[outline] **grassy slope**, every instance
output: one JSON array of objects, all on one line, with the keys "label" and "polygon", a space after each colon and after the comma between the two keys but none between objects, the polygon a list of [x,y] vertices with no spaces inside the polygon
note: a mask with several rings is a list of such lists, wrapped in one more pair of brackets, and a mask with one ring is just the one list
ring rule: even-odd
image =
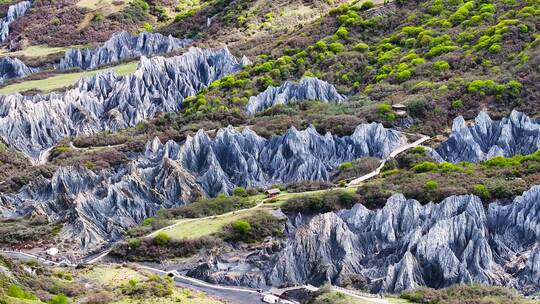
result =
[{"label": "grassy slope", "polygon": [[4,87],[0,89],[0,95],[4,95],[31,90],[39,90],[46,93],[75,84],[80,79],[83,77],[88,77],[107,70],[110,69],[114,70],[119,75],[126,75],[132,73],[137,69],[138,61],[129,63],[120,65],[110,68],[81,72],[60,74],[43,79],[37,80],[31,80],[13,84]]},{"label": "grassy slope", "polygon": [[214,234],[222,230],[222,228],[226,225],[242,218],[248,216],[255,214],[258,211],[256,210],[244,212],[229,216],[225,217],[220,217],[194,221],[190,221],[186,223],[182,224],[183,219],[178,221],[180,224],[169,230],[165,232],[168,235],[173,239],[181,240],[182,239],[193,239]]},{"label": "grassy slope", "polygon": [[0,54],[2,55],[14,57],[21,56],[33,58],[31,57],[41,57],[57,53],[63,52],[69,48],[78,46],[60,47],[49,47],[45,45],[36,45],[34,46],[29,46],[19,51],[11,52],[6,49],[1,49]]},{"label": "grassy slope", "polygon": [[[406,2],[401,6],[389,6],[362,13],[361,2],[335,10],[329,15],[313,23],[313,27],[329,33],[318,42],[309,40],[320,35],[310,25],[274,41],[274,47],[256,48],[261,56],[254,65],[233,77],[217,82],[186,105],[188,113],[214,112],[243,107],[250,96],[262,91],[270,85],[278,85],[284,81],[298,79],[304,76],[315,75],[337,85],[340,90],[358,96],[367,96],[375,102],[403,102],[411,106],[411,115],[418,120],[416,128],[431,134],[441,132],[456,115],[463,114],[469,117],[476,114],[479,109],[488,109],[497,114],[506,114],[513,108],[528,110],[531,115],[540,111],[537,82],[540,77],[537,30],[540,8],[538,1],[504,1],[500,0],[473,2],[431,0],[420,3]],[[396,118],[393,112],[385,108],[367,109],[363,112],[375,114],[372,118],[392,124]]]},{"label": "grassy slope", "polygon": [[[0,267],[4,267],[0,273],[0,303],[15,304],[23,304],[45,303],[45,297],[60,293],[69,294],[70,303],[85,303],[91,299],[121,304],[134,303],[144,304],[159,303],[218,304],[223,302],[211,298],[202,293],[182,288],[176,288],[172,282],[168,283],[160,279],[153,279],[153,274],[118,265],[97,266],[79,270],[44,266],[35,264],[23,264],[18,262],[6,260],[0,257]],[[15,284],[21,290],[27,291],[28,299],[8,295],[8,288]],[[139,293],[129,296],[124,286],[136,285],[143,289]],[[172,294],[160,296],[150,294],[155,291],[166,290],[166,286],[171,289]],[[22,267],[23,265],[36,270],[37,275],[29,275]],[[40,295],[43,299],[39,299],[35,295]]]}]

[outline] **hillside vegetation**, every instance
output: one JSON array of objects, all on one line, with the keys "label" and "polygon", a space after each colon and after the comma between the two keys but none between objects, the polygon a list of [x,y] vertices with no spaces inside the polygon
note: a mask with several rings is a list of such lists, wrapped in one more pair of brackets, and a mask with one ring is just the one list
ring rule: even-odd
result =
[{"label": "hillside vegetation", "polygon": [[161,276],[127,267],[117,266],[98,266],[85,269],[56,268],[46,267],[33,261],[23,262],[17,262],[0,256],[0,304],[18,304],[22,303],[35,304],[56,304],[79,303],[88,304],[129,303],[187,303],[191,304],[202,303],[215,304],[223,302],[212,299],[201,293],[181,288],[175,287],[172,279],[166,276]]}]

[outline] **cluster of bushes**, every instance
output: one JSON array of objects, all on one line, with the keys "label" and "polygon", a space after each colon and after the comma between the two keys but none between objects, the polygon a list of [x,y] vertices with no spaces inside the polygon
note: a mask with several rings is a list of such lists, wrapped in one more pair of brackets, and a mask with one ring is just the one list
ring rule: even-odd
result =
[{"label": "cluster of bushes", "polygon": [[472,303],[482,303],[487,300],[490,303],[507,303],[524,304],[530,302],[514,290],[503,287],[491,286],[476,284],[469,285],[456,285],[440,289],[426,288],[426,287],[404,292],[399,297],[413,303],[438,303],[442,304],[451,303],[459,304]]},{"label": "cluster of bushes", "polygon": [[111,252],[111,254],[130,261],[158,261],[166,259],[185,257],[191,256],[197,253],[202,249],[212,249],[223,245],[223,241],[227,241],[236,242],[240,241],[248,243],[258,242],[269,236],[278,236],[282,235],[284,227],[283,220],[277,218],[268,212],[264,211],[259,211],[235,221],[223,227],[221,231],[213,235],[191,239],[184,239],[180,240],[172,239],[168,234],[163,232],[159,233],[152,238],[134,238],[116,245]]},{"label": "cluster of bushes", "polygon": [[305,192],[319,190],[323,190],[335,187],[333,183],[322,181],[298,181],[300,182],[295,182],[287,184],[286,187],[287,191],[291,193]]},{"label": "cluster of bushes", "polygon": [[214,198],[203,198],[193,203],[174,208],[164,210],[160,211],[158,216],[168,218],[196,218],[217,215],[237,210],[253,207],[258,202],[247,197],[248,191],[242,188],[237,188],[235,191],[237,195],[230,196],[220,195]]},{"label": "cluster of bushes", "polygon": [[345,162],[340,165],[336,174],[332,179],[337,182],[341,182],[342,184],[346,181],[366,174],[376,169],[379,165],[380,159],[373,157],[365,157],[349,162]]},{"label": "cluster of bushes", "polygon": [[345,190],[331,190],[318,194],[306,195],[292,198],[286,201],[281,208],[284,212],[289,213],[301,212],[310,213],[321,213],[350,208],[356,203],[360,202],[360,198],[356,195]]},{"label": "cluster of bushes", "polygon": [[143,281],[140,281],[136,279],[132,279],[125,283],[121,285],[120,289],[123,295],[128,296],[132,298],[139,299],[153,298],[155,297],[160,298],[169,296],[173,294],[174,286],[174,281],[170,277],[166,276],[161,276],[153,274]]},{"label": "cluster of bushes", "polygon": [[271,236],[279,236],[283,234],[284,227],[283,220],[277,218],[268,212],[264,211],[257,212],[252,215],[245,217],[225,226],[219,236],[226,241],[251,243],[261,241],[265,238]]},{"label": "cluster of bushes", "polygon": [[203,248],[208,249],[214,248],[219,246],[223,243],[218,239],[214,237],[204,237],[193,239],[174,240],[165,235],[158,234],[154,239],[145,238],[133,239],[118,244],[112,249],[111,254],[125,260],[134,261],[154,261],[158,262],[166,259],[170,259],[182,257],[188,257],[193,255]]},{"label": "cluster of bushes", "polygon": [[376,208],[384,205],[388,197],[394,193],[403,193],[406,197],[415,199],[423,203],[431,201],[438,202],[449,196],[465,194],[475,194],[486,202],[497,199],[508,200],[512,199],[540,181],[537,173],[540,168],[540,150],[530,155],[507,158],[500,156],[475,164],[463,162],[456,164],[444,162],[438,164],[427,156],[423,148],[417,148],[400,156],[394,161],[389,161],[381,174],[381,178],[370,181],[358,188],[357,194],[361,197],[360,201],[370,208]]},{"label": "cluster of bushes", "polygon": [[[73,279],[72,273],[67,270],[54,272],[49,268],[42,265],[32,260],[24,262],[20,262],[0,257],[0,266],[5,267],[5,271],[0,273],[0,303],[30,303],[65,304],[69,303],[69,298],[82,297],[87,291],[79,281]],[[28,273],[31,268],[32,274]],[[4,300],[8,302],[1,302]]]},{"label": "cluster of bushes", "polygon": [[49,224],[45,218],[37,217],[30,219],[10,220],[0,221],[0,244],[9,245],[14,245],[33,241],[37,241],[50,238],[52,236],[57,234],[63,226],[60,224]]},{"label": "cluster of bushes", "polygon": [[167,218],[159,215],[155,217],[146,218],[141,225],[133,227],[128,230],[127,234],[132,237],[138,237],[146,235],[154,231],[170,225],[171,225],[171,221]]}]

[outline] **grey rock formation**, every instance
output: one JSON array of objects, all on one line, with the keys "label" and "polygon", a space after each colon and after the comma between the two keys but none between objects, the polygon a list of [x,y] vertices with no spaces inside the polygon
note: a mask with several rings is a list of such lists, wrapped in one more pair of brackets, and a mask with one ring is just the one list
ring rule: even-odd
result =
[{"label": "grey rock formation", "polygon": [[256,96],[251,97],[246,107],[246,112],[252,115],[258,112],[279,104],[285,104],[308,100],[318,100],[324,102],[340,102],[346,100],[345,96],[338,93],[334,86],[324,81],[312,77],[308,77],[303,79],[297,84],[287,81],[278,87],[269,87],[263,92]]},{"label": "grey rock formation", "polygon": [[135,125],[140,122],[155,117],[158,113],[178,111],[185,97],[196,94],[201,88],[226,75],[239,71],[248,59],[238,60],[226,49],[215,50],[192,48],[181,56],[169,58],[157,57],[150,59],[142,57],[137,71],[130,75],[119,76],[112,72],[101,73],[89,78],[83,78],[73,88],[61,93],[52,93],[45,95],[23,96],[18,93],[0,97],[0,135],[5,142],[34,159],[38,159],[41,152],[53,146],[62,137],[89,134],[104,130],[115,130]]},{"label": "grey rock formation", "polygon": [[419,286],[444,287],[452,284],[473,282],[514,287],[529,292],[537,292],[540,288],[539,276],[540,206],[540,186],[535,186],[507,205],[495,203],[485,210],[479,198],[471,195],[452,196],[437,204],[420,205],[416,200],[408,200],[400,194],[390,197],[385,207],[379,210],[369,210],[359,204],[350,210],[323,214],[307,220],[297,220],[303,224],[291,224],[291,237],[277,257],[275,265],[268,270],[267,285],[285,285],[309,283],[320,284],[329,281],[339,285],[352,276],[362,277],[368,282],[364,287],[374,292],[398,292]]},{"label": "grey rock formation", "polygon": [[284,134],[267,139],[260,137],[248,128],[240,132],[231,127],[219,130],[215,138],[211,138],[201,130],[193,137],[188,137],[182,145],[170,141],[163,146],[157,139],[147,145],[146,156],[151,159],[161,159],[165,157],[175,160],[183,167],[194,174],[201,186],[209,196],[213,196],[219,193],[228,193],[236,186],[252,187],[265,186],[275,183],[285,183],[302,180],[313,180],[324,181],[329,180],[331,173],[340,163],[365,156],[384,158],[405,141],[400,133],[393,130],[386,129],[380,124],[373,123],[359,125],[351,136],[337,137],[330,134],[321,135],[312,126],[301,132],[293,127]]},{"label": "grey rock formation", "polygon": [[513,110],[510,116],[499,121],[494,121],[484,112],[480,112],[471,126],[467,126],[462,116],[455,118],[453,125],[452,132],[448,140],[435,149],[436,153],[432,153],[436,159],[442,160],[454,163],[464,161],[476,163],[499,155],[509,157],[516,155],[525,155],[530,154],[540,149],[540,122],[532,120],[523,113]]},{"label": "grey rock formation", "polygon": [[0,194],[0,214],[4,217],[15,217],[37,214],[45,216],[52,222],[63,222],[62,239],[72,241],[71,247],[86,253],[112,240],[119,239],[126,229],[154,214],[157,210],[191,202],[201,195],[214,195],[220,192],[228,192],[235,186],[269,185],[274,182],[284,182],[302,180],[325,180],[340,162],[365,155],[384,157],[403,141],[398,132],[384,129],[380,124],[359,125],[352,136],[338,137],[329,134],[321,136],[312,128],[302,131],[291,129],[285,135],[264,139],[248,129],[239,132],[230,127],[218,131],[216,137],[212,139],[202,131],[180,143],[172,141],[163,144],[156,138],[148,142],[143,153],[134,157],[129,164],[102,171],[98,174],[83,168],[60,168],[50,180],[42,180],[27,186],[15,194]]},{"label": "grey rock formation", "polygon": [[174,164],[165,161],[159,171],[145,167],[145,163],[136,161],[130,165],[104,171],[98,174],[84,168],[65,167],[57,170],[51,180],[42,180],[27,187],[17,194],[0,194],[0,204],[16,212],[3,212],[2,217],[16,217],[30,215],[42,215],[51,222],[64,223],[59,240],[63,248],[89,252],[105,245],[111,241],[120,239],[125,231],[148,217],[153,216],[160,208],[168,208],[193,201],[203,193],[192,176]]},{"label": "grey rock formation", "polygon": [[20,60],[16,58],[6,57],[0,57],[0,84],[7,80],[11,79],[22,78],[34,73],[38,73],[39,69],[29,67]]},{"label": "grey rock formation", "polygon": [[7,38],[9,34],[9,25],[19,18],[25,14],[27,10],[31,7],[31,1],[23,1],[16,4],[12,5],[8,8],[8,11],[6,16],[0,19],[0,42],[4,42]]},{"label": "grey rock formation", "polygon": [[133,36],[127,32],[121,32],[114,35],[106,42],[101,46],[96,48],[76,49],[70,49],[66,51],[64,57],[56,68],[62,70],[73,68],[79,68],[84,70],[96,68],[100,66],[107,65],[127,59],[166,53],[188,46],[192,41],[189,39],[180,39],[170,36],[164,36],[158,33],[152,33],[144,32],[137,35]]}]

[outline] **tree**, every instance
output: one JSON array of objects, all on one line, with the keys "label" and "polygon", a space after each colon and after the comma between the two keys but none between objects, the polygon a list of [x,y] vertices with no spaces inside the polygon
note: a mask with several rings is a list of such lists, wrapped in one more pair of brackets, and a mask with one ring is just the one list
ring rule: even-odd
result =
[{"label": "tree", "polygon": [[153,241],[156,245],[160,246],[164,246],[168,244],[170,240],[170,236],[167,234],[163,232],[160,232],[159,234],[154,237]]},{"label": "tree", "polygon": [[67,304],[69,303],[69,299],[63,294],[57,294],[59,295],[55,295],[52,299],[47,302],[49,304]]},{"label": "tree", "polygon": [[245,188],[241,187],[236,187],[235,189],[234,187],[233,194],[235,196],[239,196],[244,197],[248,196],[248,194]]},{"label": "tree", "polygon": [[425,185],[425,189],[428,191],[433,191],[437,189],[438,187],[438,183],[436,181],[430,180],[432,181],[427,181]]},{"label": "tree", "polygon": [[374,7],[374,3],[370,1],[367,1],[361,4],[363,5],[360,6],[360,10],[363,11],[365,11]]},{"label": "tree", "polygon": [[234,225],[232,225],[235,231],[243,235],[244,235],[248,234],[251,230],[252,228],[249,222],[248,222],[244,220],[237,220],[237,221],[232,224]]}]

